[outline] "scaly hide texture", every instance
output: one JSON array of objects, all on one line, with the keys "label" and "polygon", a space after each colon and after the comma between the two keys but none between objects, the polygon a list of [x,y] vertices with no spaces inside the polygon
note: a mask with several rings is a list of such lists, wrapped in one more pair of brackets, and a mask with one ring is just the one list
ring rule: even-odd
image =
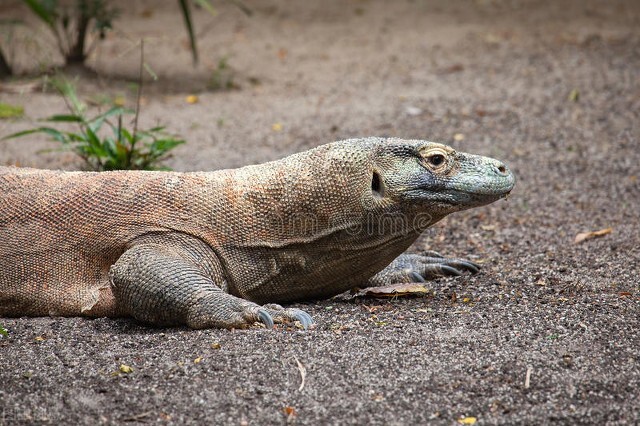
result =
[{"label": "scaly hide texture", "polygon": [[330,297],[357,286],[380,285],[476,270],[472,263],[430,255],[402,254],[424,230],[451,212],[489,203],[507,195],[515,183],[512,173],[498,160],[457,152],[446,146],[426,141],[367,138],[335,142],[273,162],[230,170],[192,173],[127,171],[107,172],[68,172],[0,167],[0,316],[131,316],[154,325],[186,324],[192,327],[243,327],[260,320],[269,326],[276,322],[300,321],[305,327],[313,322],[305,312],[272,304]]}]

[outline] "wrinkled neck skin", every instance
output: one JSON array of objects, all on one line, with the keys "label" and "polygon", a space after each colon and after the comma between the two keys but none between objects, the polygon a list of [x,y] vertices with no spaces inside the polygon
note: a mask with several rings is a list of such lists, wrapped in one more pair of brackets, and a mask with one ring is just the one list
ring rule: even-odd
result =
[{"label": "wrinkled neck skin", "polygon": [[[410,246],[422,232],[442,218],[428,215],[406,214],[397,211],[380,215],[370,214],[346,217],[342,215],[328,216],[326,223],[315,221],[307,214],[308,222],[302,222],[299,217],[287,218],[276,226],[282,226],[281,234],[288,236],[276,243],[262,239],[231,242],[218,248],[229,278],[228,290],[233,294],[261,303],[270,301],[283,302],[327,298],[363,284],[371,277],[383,269]],[[291,291],[292,286],[299,291]]]}]

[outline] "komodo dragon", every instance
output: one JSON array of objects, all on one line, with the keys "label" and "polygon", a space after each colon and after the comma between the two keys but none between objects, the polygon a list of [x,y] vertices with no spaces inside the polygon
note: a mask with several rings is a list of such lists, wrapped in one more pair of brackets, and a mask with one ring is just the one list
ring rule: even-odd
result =
[{"label": "komodo dragon", "polygon": [[452,212],[484,205],[506,196],[514,186],[514,177],[504,164],[494,159],[462,153],[440,144],[417,140],[366,138],[331,143],[275,161],[231,170],[189,173],[128,171],[102,172],[64,172],[0,166],[0,316],[131,316],[143,322],[159,325],[185,324],[193,328],[240,328],[262,321],[267,327],[298,320],[305,328],[314,322],[303,310],[280,307],[277,303],[326,298],[353,288],[419,281],[441,275],[458,275],[463,271],[478,271],[474,263],[429,254],[402,254],[424,230]]}]

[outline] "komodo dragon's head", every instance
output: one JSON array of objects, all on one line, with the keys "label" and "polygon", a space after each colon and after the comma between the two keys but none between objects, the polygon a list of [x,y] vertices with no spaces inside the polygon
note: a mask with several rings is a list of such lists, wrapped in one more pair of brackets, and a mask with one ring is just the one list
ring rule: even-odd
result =
[{"label": "komodo dragon's head", "polygon": [[371,153],[370,161],[371,191],[374,205],[387,206],[391,204],[408,207],[419,212],[427,212],[437,219],[453,212],[488,204],[508,195],[514,186],[515,178],[505,164],[492,158],[458,152],[452,148],[442,144],[425,141],[391,139],[383,140],[379,139]]}]

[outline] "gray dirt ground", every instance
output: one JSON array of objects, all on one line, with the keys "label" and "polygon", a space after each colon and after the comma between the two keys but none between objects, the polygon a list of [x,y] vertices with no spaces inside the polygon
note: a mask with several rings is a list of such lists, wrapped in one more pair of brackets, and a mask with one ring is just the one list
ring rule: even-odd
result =
[{"label": "gray dirt ground", "polygon": [[[462,150],[494,156],[508,162],[519,180],[509,201],[454,215],[425,234],[421,245],[485,264],[480,275],[433,281],[434,297],[387,300],[323,301],[297,305],[313,315],[318,325],[314,331],[249,329],[242,331],[147,328],[126,319],[35,318],[1,319],[11,336],[0,341],[0,424],[197,423],[222,424],[456,424],[461,418],[477,417],[477,424],[636,424],[640,422],[640,141],[640,3],[636,1],[412,1],[336,0],[327,2],[250,1],[255,16],[247,18],[227,3],[220,4],[217,18],[198,13],[203,63],[193,70],[175,3],[121,2],[129,11],[90,61],[101,77],[79,81],[84,98],[123,94],[130,105],[134,97],[127,82],[137,74],[138,54],[133,41],[146,36],[147,60],[161,79],[146,86],[141,125],[160,123],[189,140],[168,163],[178,170],[206,170],[264,161],[337,139],[368,135],[384,135],[445,141]],[[38,153],[52,143],[37,138],[0,142],[0,163],[53,168],[79,167],[71,154]],[[6,83],[0,92],[0,101],[24,105],[26,118],[0,122],[0,136],[29,127],[39,118],[63,111],[60,99],[52,93],[11,94],[19,83]],[[23,43],[12,50],[20,71],[29,71],[58,60],[36,34],[23,32]],[[228,54],[240,90],[214,93],[202,90],[216,62]],[[610,235],[573,245],[576,233],[612,227]],[[13,2],[3,2],[0,14],[26,16]],[[121,363],[134,368],[131,374],[116,374]],[[185,96],[198,93],[199,103],[187,104]],[[307,369],[303,388],[297,361]],[[580,99],[568,99],[575,88]]]}]

